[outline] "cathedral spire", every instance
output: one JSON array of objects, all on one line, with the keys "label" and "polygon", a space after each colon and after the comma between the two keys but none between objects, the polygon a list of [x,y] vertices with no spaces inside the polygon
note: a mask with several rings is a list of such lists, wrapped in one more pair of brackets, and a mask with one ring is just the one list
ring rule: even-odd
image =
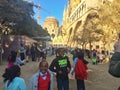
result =
[{"label": "cathedral spire", "polygon": [[66,16],[66,6],[64,6],[63,17],[63,22],[65,20]]}]

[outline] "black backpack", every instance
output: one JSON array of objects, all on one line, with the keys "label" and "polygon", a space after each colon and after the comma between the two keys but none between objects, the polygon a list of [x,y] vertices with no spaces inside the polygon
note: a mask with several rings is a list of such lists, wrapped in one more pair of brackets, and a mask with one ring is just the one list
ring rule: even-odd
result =
[{"label": "black backpack", "polygon": [[114,76],[115,77],[120,78],[120,52],[115,52],[112,56],[110,62],[108,71],[110,75]]}]

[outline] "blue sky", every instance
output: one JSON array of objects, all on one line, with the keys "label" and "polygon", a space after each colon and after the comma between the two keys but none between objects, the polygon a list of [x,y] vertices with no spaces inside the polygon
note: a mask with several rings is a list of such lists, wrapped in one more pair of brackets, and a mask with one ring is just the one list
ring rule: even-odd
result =
[{"label": "blue sky", "polygon": [[[68,0],[31,0],[33,1],[37,4],[39,4],[42,8],[40,10],[40,23],[42,26],[45,19],[46,18],[50,16],[52,16],[56,18],[59,22],[59,27],[62,23],[63,13],[64,8],[67,4]],[[37,10],[39,9],[35,9],[35,14],[36,12],[35,17],[36,21],[37,19],[37,15],[38,11]],[[42,9],[43,8],[45,9]],[[48,13],[49,12],[51,13]]]}]

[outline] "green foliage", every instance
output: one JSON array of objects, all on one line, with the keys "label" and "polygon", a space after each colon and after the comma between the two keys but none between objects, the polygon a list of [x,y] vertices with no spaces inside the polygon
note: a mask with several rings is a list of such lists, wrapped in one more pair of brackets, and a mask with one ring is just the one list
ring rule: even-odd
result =
[{"label": "green foliage", "polygon": [[99,9],[100,21],[101,21],[100,24],[104,26],[106,25],[108,28],[111,27],[111,32],[112,30],[113,28],[116,32],[117,34],[120,30],[119,31],[120,25],[120,7],[119,3],[120,5],[120,0],[113,0],[113,2],[110,2],[106,0],[101,6],[100,11]]},{"label": "green foliage", "polygon": [[118,34],[120,31],[120,7],[119,3],[120,5],[120,0],[114,0],[111,2],[107,0],[105,0],[105,2],[101,4],[101,7],[98,12],[99,16],[99,20],[100,20],[99,24],[101,24],[102,28],[104,32],[104,33],[101,39],[104,45],[106,45],[107,48],[111,43],[112,43],[118,39],[116,38]]},{"label": "green foliage", "polygon": [[99,25],[98,20],[99,22],[98,18],[99,19],[97,14],[93,13],[90,13],[87,17],[86,21],[83,27],[83,30],[80,32],[81,31],[77,32],[77,33],[74,38],[74,41],[78,40],[77,41],[77,43],[83,45],[81,46],[85,46],[87,44],[92,44],[90,43],[95,42],[99,40],[100,40],[101,36],[103,33],[102,29],[99,27]]},{"label": "green foliage", "polygon": [[20,35],[26,35],[31,37],[35,36],[44,35],[48,35],[48,33],[42,29],[42,27],[36,23],[36,22],[33,18],[34,13],[33,9],[33,5],[32,4],[22,0],[0,0],[0,25],[4,26],[2,28],[6,27],[6,25],[8,29],[9,28],[13,31],[9,34]]}]

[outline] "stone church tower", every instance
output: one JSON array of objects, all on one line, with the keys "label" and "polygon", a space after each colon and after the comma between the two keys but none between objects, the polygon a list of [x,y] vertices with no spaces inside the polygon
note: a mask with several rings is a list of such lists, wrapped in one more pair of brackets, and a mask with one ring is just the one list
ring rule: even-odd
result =
[{"label": "stone church tower", "polygon": [[59,23],[57,19],[53,17],[47,17],[44,21],[43,28],[47,30],[51,37],[54,38],[58,35],[59,25]]}]

